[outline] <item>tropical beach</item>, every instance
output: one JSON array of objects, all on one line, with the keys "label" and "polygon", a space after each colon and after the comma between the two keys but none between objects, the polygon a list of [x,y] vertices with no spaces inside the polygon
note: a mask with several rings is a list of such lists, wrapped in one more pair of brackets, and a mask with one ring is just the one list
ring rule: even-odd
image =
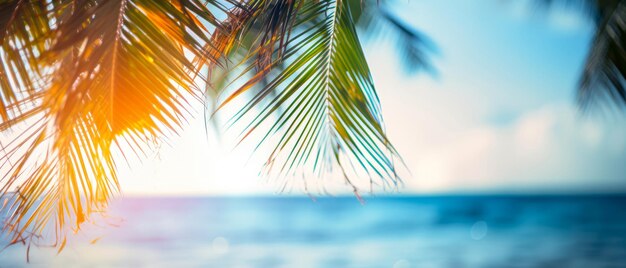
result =
[{"label": "tropical beach", "polygon": [[353,1],[213,0],[209,1],[75,0],[26,1],[0,0],[0,218],[2,222],[0,267],[610,267],[622,267],[626,261],[626,149],[624,22],[626,2],[620,0],[506,1]]}]

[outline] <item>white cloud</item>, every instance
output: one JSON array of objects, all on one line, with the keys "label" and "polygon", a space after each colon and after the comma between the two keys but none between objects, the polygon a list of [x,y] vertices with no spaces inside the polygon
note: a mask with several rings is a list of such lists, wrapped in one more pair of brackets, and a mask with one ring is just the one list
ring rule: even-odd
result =
[{"label": "white cloud", "polygon": [[573,105],[559,105],[555,104],[528,111],[512,124],[500,126],[486,123],[478,124],[458,133],[455,138],[432,143],[424,143],[420,149],[408,154],[413,168],[414,179],[408,180],[407,191],[427,192],[432,191],[561,191],[626,189],[625,166],[626,153],[623,145],[626,141],[626,129],[620,126],[589,119],[581,118]]}]

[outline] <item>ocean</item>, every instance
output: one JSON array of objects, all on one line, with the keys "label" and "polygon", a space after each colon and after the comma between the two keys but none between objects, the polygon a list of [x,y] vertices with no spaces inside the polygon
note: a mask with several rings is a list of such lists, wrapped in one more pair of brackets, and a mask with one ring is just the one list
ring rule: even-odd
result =
[{"label": "ocean", "polygon": [[123,198],[113,203],[104,221],[100,221],[75,235],[59,255],[53,247],[31,247],[27,264],[25,246],[12,246],[0,252],[0,267],[392,267],[396,268],[421,267],[626,267],[626,196],[611,195],[575,196],[504,196],[402,196],[366,197],[364,205],[353,197],[326,197],[314,199],[306,197],[236,197]]}]

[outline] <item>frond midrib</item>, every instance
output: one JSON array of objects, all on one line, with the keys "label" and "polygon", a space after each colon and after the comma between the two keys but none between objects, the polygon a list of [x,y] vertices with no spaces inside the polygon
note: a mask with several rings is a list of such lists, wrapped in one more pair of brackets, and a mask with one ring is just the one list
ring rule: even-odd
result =
[{"label": "frond midrib", "polygon": [[122,35],[124,20],[124,14],[126,10],[126,5],[129,0],[121,0],[119,13],[118,14],[116,29],[114,36],[113,46],[111,56],[110,86],[109,101],[110,99],[109,123],[112,130],[114,127],[114,118],[113,114],[114,108],[114,100],[116,80],[116,69],[118,49],[121,44],[122,40]]},{"label": "frond midrib", "polygon": [[326,73],[324,80],[325,107],[326,112],[325,121],[326,126],[327,130],[327,134],[330,134],[330,139],[328,139],[329,145],[333,147],[332,140],[334,136],[332,131],[331,120],[331,99],[330,89],[331,80],[330,78],[332,74],[331,69],[334,59],[334,49],[336,38],[336,29],[338,22],[338,18],[337,13],[339,9],[339,0],[335,0],[332,15],[332,21],[331,25],[329,43],[327,48]]}]

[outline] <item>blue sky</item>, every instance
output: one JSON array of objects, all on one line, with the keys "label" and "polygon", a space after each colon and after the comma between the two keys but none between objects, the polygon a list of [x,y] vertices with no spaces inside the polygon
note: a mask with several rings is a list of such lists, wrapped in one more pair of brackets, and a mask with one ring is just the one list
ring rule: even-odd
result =
[{"label": "blue sky", "polygon": [[[563,10],[541,15],[529,9],[519,1],[447,1],[425,0],[421,1],[399,1],[393,6],[399,15],[432,39],[438,52],[432,57],[439,75],[431,76],[422,73],[412,76],[403,72],[391,43],[375,41],[364,46],[381,100],[390,138],[404,158],[411,173],[404,176],[405,186],[402,193],[497,192],[590,192],[626,190],[626,120],[620,116],[582,116],[575,107],[575,88],[593,32],[593,26],[576,12]],[[121,182],[126,194],[249,194],[273,192],[278,186],[257,177],[258,163],[253,159],[245,164],[250,148],[232,149],[232,142],[220,145],[214,137],[205,137],[203,122],[200,114],[179,138],[174,138],[156,154],[141,165],[132,169],[121,168]]]}]

